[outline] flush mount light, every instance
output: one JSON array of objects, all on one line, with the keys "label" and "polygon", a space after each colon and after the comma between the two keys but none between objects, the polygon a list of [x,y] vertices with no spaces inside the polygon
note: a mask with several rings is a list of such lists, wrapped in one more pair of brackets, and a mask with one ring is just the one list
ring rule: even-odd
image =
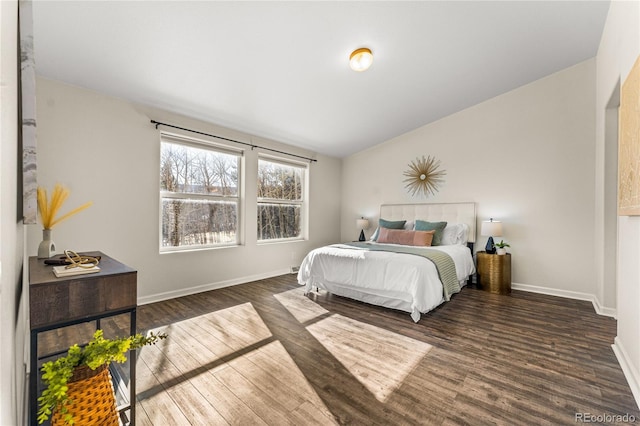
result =
[{"label": "flush mount light", "polygon": [[373,61],[373,55],[370,49],[366,48],[358,48],[351,53],[350,58],[350,67],[355,71],[361,72],[367,70],[371,65]]}]

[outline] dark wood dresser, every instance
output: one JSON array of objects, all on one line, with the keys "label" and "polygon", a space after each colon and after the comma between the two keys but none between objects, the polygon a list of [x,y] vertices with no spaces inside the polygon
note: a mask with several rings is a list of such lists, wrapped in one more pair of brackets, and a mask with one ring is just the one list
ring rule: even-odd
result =
[{"label": "dark wood dresser", "polygon": [[[29,424],[37,425],[37,408],[39,369],[42,360],[56,355],[38,353],[38,334],[64,327],[68,327],[87,322],[95,322],[95,329],[101,328],[99,320],[117,315],[130,314],[130,334],[136,334],[137,280],[137,271],[100,252],[82,252],[90,256],[100,256],[100,272],[59,278],[54,275],[52,266],[45,265],[44,259],[29,257],[29,281],[30,333]],[[129,387],[128,404],[120,409],[130,411],[130,425],[135,423],[135,360],[129,361]],[[135,351],[131,351],[130,358],[135,356]],[[74,342],[82,345],[88,342]]]}]

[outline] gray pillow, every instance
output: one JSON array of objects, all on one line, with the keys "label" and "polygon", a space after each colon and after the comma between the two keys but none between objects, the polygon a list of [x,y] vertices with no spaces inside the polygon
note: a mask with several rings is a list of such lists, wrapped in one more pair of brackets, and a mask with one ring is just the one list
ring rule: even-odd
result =
[{"label": "gray pillow", "polygon": [[371,238],[372,241],[377,241],[377,240],[379,233],[379,228],[381,227],[389,229],[403,229],[406,222],[406,220],[396,221],[392,221],[386,220],[381,218],[380,220],[379,218],[379,225],[375,232],[374,233]]},{"label": "gray pillow", "polygon": [[416,220],[415,229],[417,231],[429,231],[434,230],[435,232],[432,243],[432,247],[433,246],[441,245],[443,231],[447,224],[447,222],[431,222],[419,220]]}]

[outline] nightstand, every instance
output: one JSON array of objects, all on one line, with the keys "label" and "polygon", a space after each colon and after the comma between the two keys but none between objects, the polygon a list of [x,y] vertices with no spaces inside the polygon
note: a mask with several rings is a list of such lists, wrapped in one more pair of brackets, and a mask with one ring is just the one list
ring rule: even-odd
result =
[{"label": "nightstand", "polygon": [[509,294],[511,291],[511,255],[508,253],[504,255],[488,254],[483,251],[477,252],[477,259],[478,283],[481,289],[498,294]]}]

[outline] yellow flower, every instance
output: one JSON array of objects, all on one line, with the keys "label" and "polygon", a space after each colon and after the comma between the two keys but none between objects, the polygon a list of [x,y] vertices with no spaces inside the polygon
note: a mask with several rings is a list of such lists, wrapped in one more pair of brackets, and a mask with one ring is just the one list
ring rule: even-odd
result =
[{"label": "yellow flower", "polygon": [[92,205],[91,201],[86,203],[67,213],[61,217],[55,218],[62,205],[69,195],[69,190],[61,185],[56,183],[49,203],[47,196],[47,190],[38,186],[37,193],[38,208],[44,229],[51,229],[54,225],[87,208]]}]

